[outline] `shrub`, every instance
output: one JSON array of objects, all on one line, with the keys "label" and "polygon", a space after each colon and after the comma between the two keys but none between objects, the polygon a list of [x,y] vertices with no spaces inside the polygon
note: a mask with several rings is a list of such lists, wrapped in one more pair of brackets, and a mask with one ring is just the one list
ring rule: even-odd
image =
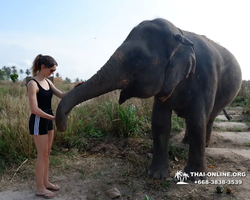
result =
[{"label": "shrub", "polygon": [[14,82],[15,83],[18,79],[18,74],[14,73],[10,75],[10,77],[13,83]]}]

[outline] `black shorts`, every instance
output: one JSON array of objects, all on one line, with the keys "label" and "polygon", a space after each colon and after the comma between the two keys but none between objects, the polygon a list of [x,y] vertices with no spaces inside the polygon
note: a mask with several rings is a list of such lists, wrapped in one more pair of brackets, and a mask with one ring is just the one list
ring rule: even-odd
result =
[{"label": "black shorts", "polygon": [[[29,121],[29,130],[31,135],[43,135],[48,134],[48,131],[53,130],[53,121],[51,120],[40,117],[34,114],[31,114]],[[46,109],[48,110],[42,110],[45,112],[51,115],[53,115],[53,113],[51,109]]]}]

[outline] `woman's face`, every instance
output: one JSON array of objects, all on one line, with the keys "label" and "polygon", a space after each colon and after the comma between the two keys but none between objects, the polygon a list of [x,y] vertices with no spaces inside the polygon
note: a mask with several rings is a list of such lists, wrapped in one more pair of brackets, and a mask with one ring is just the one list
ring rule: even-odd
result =
[{"label": "woman's face", "polygon": [[54,67],[48,68],[43,65],[42,66],[42,70],[45,77],[48,77],[52,75],[52,73],[53,75],[56,70],[56,65],[52,66]]}]

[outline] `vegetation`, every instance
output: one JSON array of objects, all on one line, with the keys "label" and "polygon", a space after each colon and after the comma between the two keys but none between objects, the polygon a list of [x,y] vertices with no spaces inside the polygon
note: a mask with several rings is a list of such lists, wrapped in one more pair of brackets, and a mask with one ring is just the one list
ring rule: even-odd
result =
[{"label": "vegetation", "polygon": [[243,114],[245,114],[249,115],[250,113],[250,81],[243,81],[242,84],[240,92],[238,94],[234,100],[231,104],[231,106],[239,106],[243,107]]},{"label": "vegetation", "polygon": [[[128,101],[122,105],[118,104],[119,91],[118,90],[87,101],[73,108],[69,116],[68,123],[68,129],[65,133],[57,132],[55,127],[55,134],[54,153],[57,149],[66,148],[76,148],[81,151],[85,149],[91,139],[105,140],[105,138],[146,138],[151,131],[151,115],[153,98],[145,99],[144,100],[135,98]],[[9,164],[20,163],[27,158],[34,158],[36,154],[33,138],[28,134],[28,121],[30,114],[30,110],[27,97],[27,89],[25,83],[17,81],[16,83],[9,81],[2,81],[0,84],[0,170],[5,168]],[[230,106],[243,106],[243,113],[250,114],[250,106],[249,108],[250,99],[249,82],[244,81],[240,92]],[[170,159],[176,159],[176,154],[179,159],[185,159],[187,155],[185,150],[171,144],[169,149],[170,153]],[[185,121],[173,114],[172,119],[172,132],[179,132],[185,128]],[[75,84],[65,81],[59,83],[55,83],[58,88],[63,91],[69,91]],[[52,106],[55,110],[59,103],[60,99],[53,97]],[[6,69],[5,75],[10,77],[12,68],[8,74]],[[148,147],[152,147],[151,143]]]},{"label": "vegetation", "polygon": [[[122,105],[118,105],[119,91],[114,91],[83,103],[75,107],[70,113],[68,123],[68,129],[65,133],[57,132],[55,127],[55,134],[54,153],[57,149],[66,148],[76,148],[83,151],[89,140],[94,138],[103,140],[107,137],[116,138],[142,138],[147,136],[151,131],[150,121],[152,108],[153,98],[143,100],[134,98],[128,101]],[[18,82],[14,83],[9,81],[0,82],[0,169],[3,169],[7,164],[20,163],[27,158],[34,158],[36,154],[33,138],[29,135],[28,126],[28,122],[30,114],[30,110],[27,97],[27,90],[25,82]],[[179,132],[185,125],[184,120],[179,118],[173,113],[172,132]],[[74,84],[65,82],[55,83],[58,88],[63,91],[67,91],[73,88]],[[52,106],[54,109],[54,114],[60,99],[53,97],[52,102]]]},{"label": "vegetation", "polygon": [[[19,80],[22,81],[24,80],[22,76],[22,75],[24,72],[23,68],[18,71],[16,68],[16,66],[3,66],[1,70],[0,68],[0,81],[7,81],[12,80],[12,82],[15,82]],[[26,69],[25,74],[28,76],[32,75],[31,74],[31,69]],[[70,83],[73,81],[69,78],[67,76],[64,80],[64,82]],[[81,82],[84,80],[77,78],[76,77],[75,82]],[[60,74],[58,72],[54,75],[59,78],[60,76]]]},{"label": "vegetation", "polygon": [[[127,185],[133,192],[126,194],[131,198],[135,192],[135,187],[140,193],[141,199],[159,199],[155,194],[160,192],[164,193],[161,199],[170,199],[167,192],[175,184],[175,180],[171,178],[160,182],[152,179],[145,179],[145,170],[152,158],[152,145],[150,121],[152,109],[153,98],[143,100],[134,98],[129,100],[123,105],[118,105],[119,91],[115,91],[87,101],[75,107],[71,112],[68,119],[69,127],[65,133],[57,132],[55,127],[55,141],[50,158],[50,163],[54,169],[68,175],[73,176],[73,172],[77,172],[74,181],[79,177],[86,180],[91,176],[96,181],[88,187],[95,188],[87,194],[87,199],[98,199],[101,190],[103,191],[113,183]],[[34,159],[36,155],[33,139],[28,132],[28,121],[30,113],[27,96],[27,89],[24,82],[0,81],[0,170],[4,170],[6,175],[9,171],[10,182],[21,165],[23,167],[15,177],[18,183],[24,180],[27,181],[27,177],[32,176],[32,181],[34,178]],[[185,145],[171,142],[169,148],[169,155],[172,172],[183,168],[187,158],[188,152]],[[230,106],[239,106],[243,107],[244,113],[249,114],[249,91],[248,82],[243,82],[242,89]],[[177,116],[173,113],[172,120],[172,132],[177,132],[182,131],[185,127],[185,121]],[[75,85],[69,82],[62,81],[55,83],[58,88],[63,91],[67,91]],[[53,96],[53,104],[54,112],[60,100]],[[203,199],[201,198],[194,198],[195,194],[190,194],[184,198],[193,199]],[[244,143],[246,148],[250,146],[250,143]],[[208,163],[215,162],[215,160],[208,159]],[[235,131],[241,131],[241,128],[235,128]],[[141,183],[135,181],[144,179]],[[209,193],[215,189],[209,190],[205,188]],[[98,156],[93,156],[90,154],[98,154]],[[118,176],[115,172],[119,173],[122,176]],[[142,186],[140,190],[137,185]],[[198,189],[197,193],[201,194]],[[179,199],[176,195],[174,198]]]},{"label": "vegetation", "polygon": [[10,75],[10,77],[13,83],[14,82],[15,83],[18,79],[18,74],[14,73]]}]

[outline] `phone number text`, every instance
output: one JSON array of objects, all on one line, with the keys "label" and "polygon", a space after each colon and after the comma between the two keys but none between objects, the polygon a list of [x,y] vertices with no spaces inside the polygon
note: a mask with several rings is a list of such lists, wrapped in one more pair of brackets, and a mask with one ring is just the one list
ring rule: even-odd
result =
[{"label": "phone number text", "polygon": [[244,182],[241,180],[197,180],[193,183],[198,184],[220,184],[224,185],[222,184],[235,185],[240,185]]}]

